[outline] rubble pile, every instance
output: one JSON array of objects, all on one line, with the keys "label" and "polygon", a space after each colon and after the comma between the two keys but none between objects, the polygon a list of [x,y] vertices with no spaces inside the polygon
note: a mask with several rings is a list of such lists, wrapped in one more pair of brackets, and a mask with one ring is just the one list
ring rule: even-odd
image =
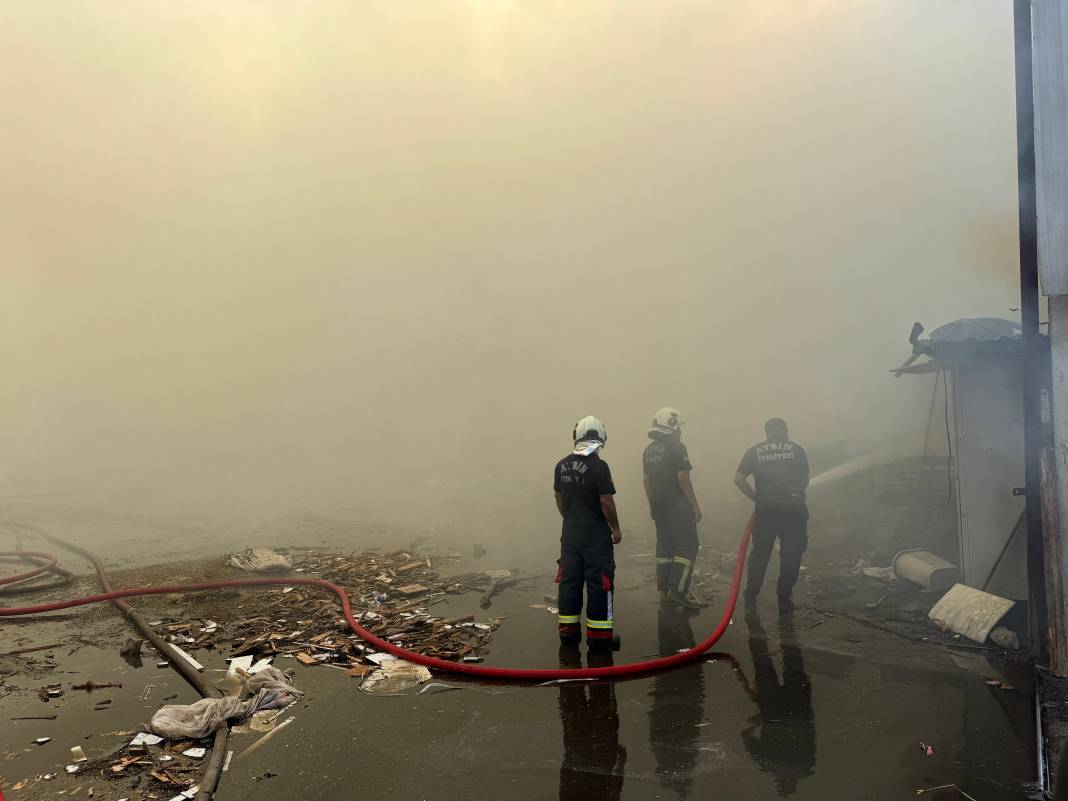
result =
[{"label": "rubble pile", "polygon": [[[355,618],[372,633],[409,650],[446,660],[481,661],[488,647],[491,633],[501,622],[497,617],[477,623],[473,614],[451,617],[433,615],[429,610],[454,596],[488,587],[494,589],[502,583],[493,573],[472,573],[448,578],[433,568],[430,559],[405,552],[382,553],[369,551],[346,555],[309,552],[295,559],[294,572],[302,576],[326,579],[343,587],[350,596]],[[277,657],[293,658],[305,665],[325,664],[356,669],[353,675],[361,675],[362,667],[379,664],[384,658],[347,628],[337,599],[314,587],[297,586],[274,589],[254,596],[243,596],[219,622],[205,619],[155,623],[155,628],[170,641],[186,650],[217,649],[231,658],[252,657],[252,663]],[[251,605],[248,599],[255,599],[256,615],[240,617]]]}]

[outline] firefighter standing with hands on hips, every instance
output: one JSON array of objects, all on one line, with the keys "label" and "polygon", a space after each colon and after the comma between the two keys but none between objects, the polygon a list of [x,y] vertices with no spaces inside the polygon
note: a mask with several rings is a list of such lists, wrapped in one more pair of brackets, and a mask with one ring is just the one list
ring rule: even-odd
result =
[{"label": "firefighter standing with hands on hips", "polygon": [[615,489],[609,465],[597,453],[605,446],[607,437],[604,423],[589,415],[574,426],[572,452],[557,463],[554,472],[554,490],[556,505],[562,517],[561,551],[557,576],[559,617],[559,634],[562,644],[578,644],[581,640],[580,618],[583,605],[583,586],[586,590],[586,637],[589,648],[619,648],[619,640],[613,630],[614,544],[620,544],[622,537],[614,499]]}]

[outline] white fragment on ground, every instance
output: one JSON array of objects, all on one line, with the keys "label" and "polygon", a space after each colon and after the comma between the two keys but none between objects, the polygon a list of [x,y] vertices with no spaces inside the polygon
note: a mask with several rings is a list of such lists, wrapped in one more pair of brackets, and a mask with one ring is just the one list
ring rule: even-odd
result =
[{"label": "white fragment on ground", "polygon": [[426,667],[401,660],[396,659],[382,663],[381,668],[368,675],[360,685],[359,690],[371,694],[382,694],[398,692],[409,689],[429,681],[431,677],[431,673]]}]

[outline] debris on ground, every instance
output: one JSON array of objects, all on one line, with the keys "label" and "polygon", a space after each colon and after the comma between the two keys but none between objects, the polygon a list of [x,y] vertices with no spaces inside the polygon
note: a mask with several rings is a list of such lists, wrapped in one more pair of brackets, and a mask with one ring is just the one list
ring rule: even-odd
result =
[{"label": "debris on ground", "polygon": [[270,572],[283,572],[291,570],[293,566],[292,560],[287,556],[265,548],[250,548],[243,552],[231,555],[228,562],[235,567],[246,571],[263,573]]},{"label": "debris on ground", "polygon": [[1013,631],[1004,627],[996,627],[989,633],[989,639],[999,647],[1011,650],[1020,650],[1020,644],[1018,635]]},{"label": "debris on ground", "polygon": [[366,677],[358,688],[362,691],[371,694],[385,694],[401,692],[427,682],[431,680],[431,672],[424,666],[402,660],[394,659],[383,663],[381,667]]},{"label": "debris on ground", "polygon": [[93,682],[91,680],[79,685],[72,685],[70,689],[91,692],[98,689],[121,689],[124,685],[120,682]]},{"label": "debris on ground", "polygon": [[977,801],[974,797],[965,792],[956,784],[947,784],[934,787],[916,790],[915,794],[918,796],[920,795],[945,789],[955,789],[962,796],[970,801]]},{"label": "debris on ground", "polygon": [[148,727],[153,734],[170,739],[188,738],[197,739],[207,737],[231,719],[244,720],[257,711],[285,707],[301,696],[300,692],[290,685],[282,672],[273,668],[267,668],[246,680],[245,689],[249,696],[245,701],[231,695],[218,698],[205,698],[188,705],[167,705],[162,707],[153,715]]},{"label": "debris on ground", "polygon": [[241,753],[235,758],[239,761],[252,754],[289,725],[294,722],[295,718],[290,717],[265,734]]},{"label": "debris on ground", "polygon": [[[485,623],[475,622],[473,614],[454,617],[432,615],[431,608],[463,593],[484,591],[495,581],[494,574],[479,572],[447,577],[433,568],[430,560],[407,552],[338,554],[309,551],[297,558],[295,571],[339,584],[351,596],[354,617],[372,633],[406,649],[455,662],[469,656],[485,657],[492,632],[501,621],[493,617]],[[205,648],[222,650],[231,662],[231,671],[255,672],[264,658],[292,658],[306,666],[331,665],[347,668],[374,663],[375,650],[350,631],[341,614],[339,602],[315,587],[298,586],[272,589],[259,596],[253,614],[243,618],[225,619],[211,627],[206,620],[158,620],[156,627],[168,640],[190,650]],[[543,580],[534,576],[515,581],[520,586]],[[499,571],[511,576],[514,571]]]},{"label": "debris on ground", "polygon": [[867,577],[889,582],[893,582],[898,580],[893,567],[889,566],[883,567],[873,566],[862,568],[861,573]]},{"label": "debris on ground", "polygon": [[493,597],[503,589],[516,585],[518,582],[516,575],[519,571],[505,570],[492,570],[485,573],[490,579],[490,583],[488,588],[484,592],[480,602],[481,609],[487,609],[491,606]]},{"label": "debris on ground", "polygon": [[940,629],[962,635],[980,644],[985,643],[992,630],[1011,608],[1015,605],[1015,601],[1001,597],[958,583],[947,592],[930,611],[929,617]]}]

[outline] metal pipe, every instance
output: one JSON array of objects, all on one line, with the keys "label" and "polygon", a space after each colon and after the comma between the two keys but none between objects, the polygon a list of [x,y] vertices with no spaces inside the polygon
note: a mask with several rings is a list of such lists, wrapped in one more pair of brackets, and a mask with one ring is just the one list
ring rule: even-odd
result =
[{"label": "metal pipe", "polygon": [[1047,648],[1045,632],[1047,616],[1044,574],[1044,552],[1042,530],[1040,453],[1042,445],[1041,395],[1042,341],[1039,323],[1036,169],[1034,143],[1034,98],[1033,93],[1031,0],[1014,0],[1014,22],[1019,229],[1021,323],[1024,348],[1024,379],[1023,384],[1027,553],[1027,568],[1029,592],[1029,636],[1032,652],[1039,658],[1044,658]]}]

